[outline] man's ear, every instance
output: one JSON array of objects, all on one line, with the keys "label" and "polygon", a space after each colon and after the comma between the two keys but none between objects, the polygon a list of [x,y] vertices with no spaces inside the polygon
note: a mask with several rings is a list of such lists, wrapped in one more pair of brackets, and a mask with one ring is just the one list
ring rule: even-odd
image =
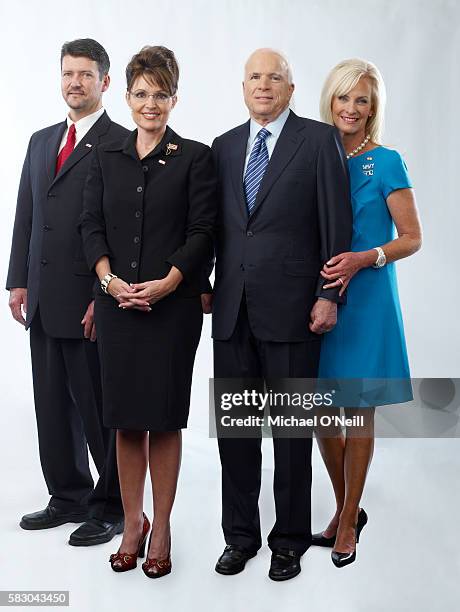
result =
[{"label": "man's ear", "polygon": [[110,77],[107,73],[103,78],[102,91],[103,92],[107,91],[108,88],[110,84]]}]

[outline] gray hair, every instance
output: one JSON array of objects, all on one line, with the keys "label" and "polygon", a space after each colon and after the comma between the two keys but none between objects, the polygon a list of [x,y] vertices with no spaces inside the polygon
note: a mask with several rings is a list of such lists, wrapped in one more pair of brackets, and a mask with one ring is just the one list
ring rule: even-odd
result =
[{"label": "gray hair", "polygon": [[288,83],[292,85],[293,81],[292,70],[286,55],[279,51],[275,49],[271,48],[258,48],[251,54],[246,62],[245,68],[250,58],[257,53],[262,52],[271,53],[279,57],[280,63],[281,68],[286,72],[287,76]]}]

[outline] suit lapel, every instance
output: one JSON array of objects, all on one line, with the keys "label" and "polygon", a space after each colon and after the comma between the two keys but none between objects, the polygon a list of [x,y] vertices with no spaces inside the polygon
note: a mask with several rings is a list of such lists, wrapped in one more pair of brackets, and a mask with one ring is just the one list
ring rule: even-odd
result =
[{"label": "suit lapel", "polygon": [[232,156],[231,161],[231,173],[234,190],[242,212],[247,219],[247,208],[243,185],[243,175],[246,156],[250,122],[249,121],[234,130],[233,134],[234,142],[229,149]]},{"label": "suit lapel", "polygon": [[51,186],[64,175],[84,157],[91,152],[92,148],[99,144],[100,137],[106,133],[110,127],[111,121],[105,111],[83,138],[80,141],[62,167],[57,175],[53,178]]},{"label": "suit lapel", "polygon": [[56,128],[54,132],[49,138],[46,145],[46,167],[48,176],[50,183],[53,182],[55,175],[55,171],[58,153],[58,149],[64,133],[67,127],[67,123],[65,120],[63,123],[59,124]]},{"label": "suit lapel", "polygon": [[304,125],[295,114],[291,111],[278,139],[258,191],[254,208],[251,215],[251,219],[259,208],[267,196],[270,190],[285,168],[294,156],[305,137],[302,133]]}]

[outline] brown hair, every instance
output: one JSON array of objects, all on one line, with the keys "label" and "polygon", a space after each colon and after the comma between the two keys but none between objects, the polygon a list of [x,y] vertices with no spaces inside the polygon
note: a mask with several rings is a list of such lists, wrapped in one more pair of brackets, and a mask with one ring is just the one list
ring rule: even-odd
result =
[{"label": "brown hair", "polygon": [[126,68],[127,89],[129,91],[136,79],[141,76],[165,90],[171,96],[175,95],[177,91],[179,75],[179,69],[177,61],[173,52],[165,47],[161,46],[144,46],[139,52],[133,56]]},{"label": "brown hair", "polygon": [[110,61],[107,53],[103,46],[93,39],[88,38],[86,39],[79,39],[72,41],[66,42],[62,45],[61,52],[61,69],[64,56],[69,55],[73,57],[84,57],[97,62],[100,79],[101,81],[104,76],[108,74],[110,66]]}]

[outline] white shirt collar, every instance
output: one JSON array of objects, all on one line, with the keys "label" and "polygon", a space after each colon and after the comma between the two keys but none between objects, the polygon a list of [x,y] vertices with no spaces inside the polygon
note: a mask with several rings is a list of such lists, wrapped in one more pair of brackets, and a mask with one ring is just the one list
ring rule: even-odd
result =
[{"label": "white shirt collar", "polygon": [[288,107],[273,121],[262,127],[258,122],[251,118],[250,123],[250,143],[253,143],[259,131],[264,127],[272,134],[269,138],[279,139],[278,138],[290,113],[290,108]]},{"label": "white shirt collar", "polygon": [[67,120],[67,126],[69,129],[72,124],[75,124],[76,134],[77,140],[80,133],[81,134],[86,134],[89,130],[103,114],[105,109],[102,106],[100,109],[93,113],[84,117],[76,122],[72,121],[68,115]]}]

